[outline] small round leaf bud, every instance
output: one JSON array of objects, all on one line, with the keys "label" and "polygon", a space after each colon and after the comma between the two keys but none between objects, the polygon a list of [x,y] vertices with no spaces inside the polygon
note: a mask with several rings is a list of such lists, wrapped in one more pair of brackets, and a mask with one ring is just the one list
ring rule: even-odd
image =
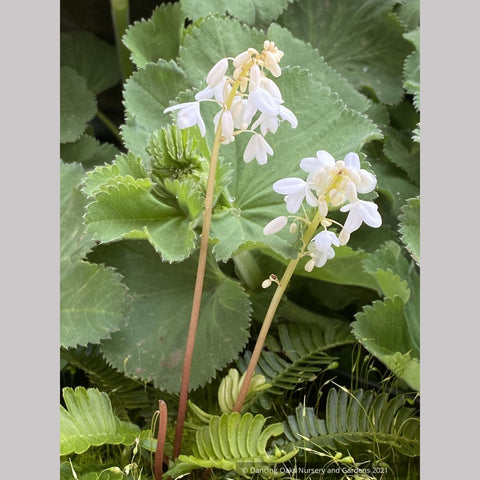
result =
[{"label": "small round leaf bud", "polygon": [[267,288],[270,286],[271,286],[272,282],[270,279],[265,279],[262,283],[262,288],[266,289]]}]

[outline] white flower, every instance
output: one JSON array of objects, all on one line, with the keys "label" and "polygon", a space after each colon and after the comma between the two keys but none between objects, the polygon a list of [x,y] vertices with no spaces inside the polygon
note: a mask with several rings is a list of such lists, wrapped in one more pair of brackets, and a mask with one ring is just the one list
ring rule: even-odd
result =
[{"label": "white flower", "polygon": [[[262,113],[258,119],[254,123],[250,129],[254,130],[260,125],[262,136],[269,132],[274,133],[277,131],[280,121],[277,115],[271,115],[266,113]],[[290,124],[292,128],[296,128],[298,125],[298,121],[295,115],[287,108],[282,105],[279,105],[279,115],[282,120],[287,120]]]},{"label": "white flower", "polygon": [[227,99],[232,87],[228,81],[228,77],[223,77],[223,81],[218,83],[213,87],[209,85],[195,95],[195,99],[198,101],[203,101],[214,97],[217,102],[221,103],[225,103]]},{"label": "white flower", "polygon": [[264,227],[263,232],[266,235],[272,235],[278,232],[283,229],[286,225],[289,219],[285,216],[280,216],[278,217],[277,217],[271,221]]},{"label": "white flower", "polygon": [[284,101],[280,98],[273,97],[268,91],[260,87],[250,90],[244,114],[244,120],[248,125],[257,111],[271,115],[277,115],[281,112],[279,106]]},{"label": "white flower", "polygon": [[381,216],[378,212],[378,206],[372,202],[362,200],[358,200],[348,204],[340,208],[340,211],[345,212],[349,212],[343,228],[347,233],[351,233],[357,230],[361,226],[362,222],[366,223],[369,227],[377,228],[381,226],[382,222]]},{"label": "white flower", "polygon": [[262,135],[255,133],[250,139],[246,147],[243,157],[244,161],[248,163],[255,157],[259,165],[263,165],[267,163],[267,154],[273,155],[273,151]]},{"label": "white flower", "polygon": [[163,111],[166,113],[173,111],[179,110],[177,118],[177,124],[178,128],[183,129],[191,127],[197,124],[200,130],[202,137],[205,136],[206,130],[205,124],[201,116],[200,109],[200,105],[198,101],[196,102],[190,102],[178,104],[167,108]]},{"label": "white flower", "polygon": [[[374,190],[376,186],[377,181],[375,176],[371,173],[364,169],[360,169],[360,162],[358,154],[351,152],[345,156],[344,161],[345,165],[348,169],[351,176],[351,180],[355,183],[356,189],[358,193],[368,193]],[[357,181],[355,177],[359,177]]]},{"label": "white flower", "polygon": [[339,240],[334,233],[326,230],[324,230],[316,235],[312,240],[309,246],[309,255],[313,258],[305,266],[306,271],[311,271],[315,266],[319,268],[324,266],[328,259],[332,259],[335,255],[332,245],[339,246],[340,244]]},{"label": "white flower", "polygon": [[300,164],[300,168],[306,172],[313,174],[317,173],[322,170],[326,167],[335,167],[335,160],[333,156],[329,153],[323,150],[316,152],[317,157],[308,157],[301,160]]},{"label": "white flower", "polygon": [[221,143],[231,143],[234,139],[234,121],[231,113],[228,109],[223,109],[216,114],[214,118],[215,131],[217,130],[218,126],[219,119],[221,118],[222,133],[222,138],[223,136],[225,140]]},{"label": "white flower", "polygon": [[284,199],[286,203],[286,208],[289,213],[294,213],[299,210],[304,198],[306,198],[307,203],[311,206],[317,206],[317,200],[310,190],[308,183],[301,179],[294,177],[280,179],[272,185],[275,192],[286,195]]}]

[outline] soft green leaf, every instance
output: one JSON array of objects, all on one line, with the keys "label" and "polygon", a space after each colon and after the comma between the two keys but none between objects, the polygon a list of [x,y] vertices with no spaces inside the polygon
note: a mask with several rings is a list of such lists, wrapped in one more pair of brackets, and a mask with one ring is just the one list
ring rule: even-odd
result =
[{"label": "soft green leaf", "polygon": [[407,92],[413,96],[413,103],[416,109],[419,113],[420,109],[420,51],[418,50],[409,55],[406,59],[404,64],[403,79],[403,86]]},{"label": "soft green leaf", "polygon": [[124,95],[124,104],[129,114],[141,127],[145,128],[147,132],[152,132],[165,126],[171,122],[171,117],[167,114],[163,114],[164,109],[169,106],[170,102],[175,99],[179,92],[189,87],[190,83],[185,74],[172,60],[168,62],[162,59],[155,63],[148,63],[145,68],[133,73],[131,77],[126,81]]},{"label": "soft green leaf", "polygon": [[123,42],[132,53],[131,56],[132,61],[140,68],[144,68],[148,62],[156,62],[160,59],[169,60],[177,58],[184,25],[184,16],[181,9],[182,3],[169,3],[163,4],[156,8],[149,19],[135,22],[128,29],[123,38]]},{"label": "soft green leaf", "polygon": [[80,163],[86,168],[91,168],[97,165],[101,165],[105,163],[111,163],[116,155],[120,153],[117,147],[109,143],[101,143],[96,139],[88,135],[84,135],[74,142],[60,145],[60,156],[63,161],[67,163],[75,162]]},{"label": "soft green leaf", "polygon": [[284,53],[280,63],[281,66],[299,66],[306,69],[314,76],[315,80],[330,88],[332,91],[336,92],[342,101],[351,109],[364,113],[372,104],[365,96],[360,93],[343,77],[329,66],[316,50],[309,44],[293,36],[287,29],[283,28],[276,24],[272,24],[267,31],[266,38],[274,42]]},{"label": "soft green leaf", "polygon": [[420,197],[418,196],[414,198],[408,199],[406,204],[401,209],[402,213],[399,217],[400,223],[399,231],[400,231],[402,241],[417,264],[420,264]]},{"label": "soft green leaf", "polygon": [[123,324],[128,310],[128,298],[126,288],[121,282],[121,277],[112,270],[101,266],[89,264],[81,260],[95,244],[95,239],[85,232],[83,217],[86,199],[74,185],[78,184],[80,171],[75,164],[61,164],[61,177],[62,181],[60,231],[60,336],[61,344],[67,347],[90,342],[94,343],[109,336],[111,332]]},{"label": "soft green leaf", "polygon": [[126,238],[148,239],[161,254],[166,261],[181,261],[189,256],[195,245],[196,234],[190,226],[190,222],[181,211],[160,202],[151,194],[150,189],[152,185],[150,179],[141,178],[135,179],[130,176],[112,178],[110,182],[102,185],[101,190],[95,195],[95,201],[89,204],[87,213],[85,217],[88,231],[103,243]]},{"label": "soft green leaf", "polygon": [[84,174],[84,170],[82,166],[76,163],[67,164],[60,162],[60,204],[61,210],[69,200],[73,189],[79,185],[82,180]]},{"label": "soft green leaf", "polygon": [[97,105],[95,97],[88,87],[84,78],[79,75],[76,71],[69,67],[62,67],[60,70],[60,142],[64,143],[76,141],[83,133],[87,127],[87,122],[93,118],[97,110]]},{"label": "soft green leaf", "polygon": [[196,0],[182,0],[182,9],[187,17],[191,20],[196,20],[201,17],[205,17],[212,14],[223,14],[227,12],[237,19],[250,25],[265,27],[277,18],[293,0],[236,0],[234,3],[227,0],[203,0],[200,2]]},{"label": "soft green leaf", "polygon": [[140,434],[140,429],[137,425],[122,421],[114,415],[108,395],[95,389],[90,388],[78,387],[74,390],[66,386],[63,390],[63,396],[66,407],[60,406],[60,455],[68,455],[73,453],[82,454],[92,446],[98,446],[107,444],[116,445],[131,445]]},{"label": "soft green leaf", "polygon": [[371,353],[381,361],[398,377],[406,382],[412,389],[419,390],[420,386],[420,371],[419,360],[411,354],[416,349],[412,342],[404,312],[404,304],[401,298],[397,297],[393,299],[387,299],[383,302],[379,301],[374,302],[372,306],[365,306],[362,312],[356,314],[356,321],[351,324],[353,333],[360,343]]},{"label": "soft green leaf", "polygon": [[[101,345],[108,361],[117,369],[130,375],[146,380],[152,380],[158,388],[172,392],[179,392],[186,339],[191,312],[195,275],[197,264],[196,259],[189,259],[179,264],[169,265],[160,258],[146,242],[128,241],[97,248],[89,259],[115,266],[125,278],[125,282],[134,298],[128,324]],[[191,373],[190,389],[194,389],[210,380],[222,368],[236,357],[248,338],[250,307],[249,299],[238,283],[223,275],[214,262],[209,262],[207,269]]]},{"label": "soft green leaf", "polygon": [[120,81],[120,72],[116,48],[87,31],[74,31],[60,34],[60,63],[61,67],[69,67],[73,69],[86,80],[89,90],[95,94],[97,94],[114,86]]},{"label": "soft green leaf", "polygon": [[408,135],[393,128],[388,128],[384,130],[386,136],[384,146],[384,153],[394,164],[400,168],[407,174],[409,179],[417,186],[420,184],[420,161],[419,154]]},{"label": "soft green leaf", "polygon": [[279,23],[289,29],[294,36],[312,44],[325,59],[327,63],[359,89],[366,87],[372,89],[382,103],[393,104],[399,102],[403,94],[401,76],[404,58],[412,50],[408,42],[402,37],[403,27],[392,13],[392,8],[397,0],[366,0],[362,2],[303,0],[292,4],[279,19]]},{"label": "soft green leaf", "polygon": [[420,0],[402,0],[401,4],[396,11],[396,13],[403,24],[409,29],[414,29],[419,26],[420,22]]}]

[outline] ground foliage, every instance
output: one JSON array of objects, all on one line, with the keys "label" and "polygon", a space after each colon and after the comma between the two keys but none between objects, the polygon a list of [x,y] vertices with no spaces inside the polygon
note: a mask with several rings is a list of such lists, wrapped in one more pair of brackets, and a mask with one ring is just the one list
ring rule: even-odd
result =
[{"label": "ground foliage", "polygon": [[[241,160],[247,141],[240,135],[233,144],[222,146],[216,182],[208,264],[190,384],[191,402],[181,456],[167,466],[172,477],[189,473],[197,479],[207,467],[215,478],[269,478],[279,467],[377,468],[376,478],[361,472],[356,478],[419,479],[419,423],[420,139],[419,0],[242,0],[234,3],[223,0],[162,2],[153,0],[130,5],[130,21],[117,46],[109,10],[62,4],[60,51],[60,108],[61,376],[61,479],[93,480],[153,478],[157,400],[164,399],[169,407],[166,454],[170,455],[194,281],[213,129],[213,109],[205,108],[206,137],[202,139],[196,127],[179,131],[173,115],[163,113],[167,106],[190,100],[204,86],[207,73],[220,58],[234,56],[251,46],[260,50],[265,39],[275,42],[284,53],[281,76],[276,79],[286,104],[299,120],[295,131],[283,123],[269,141],[275,153],[264,167]],[[383,221],[381,229],[360,228],[348,246],[336,248],[336,257],[308,274],[301,261],[276,315],[257,369],[257,386],[249,394],[241,414],[226,411],[231,407],[272,293],[259,286],[272,272],[279,276],[298,249],[298,235],[283,232],[265,237],[262,227],[285,211],[282,197],[272,190],[274,180],[302,175],[298,161],[326,149],[339,160],[350,151],[358,152],[379,179],[375,194]],[[125,76],[118,60],[122,50],[128,52],[132,74]],[[334,478],[354,478],[347,473]]]}]

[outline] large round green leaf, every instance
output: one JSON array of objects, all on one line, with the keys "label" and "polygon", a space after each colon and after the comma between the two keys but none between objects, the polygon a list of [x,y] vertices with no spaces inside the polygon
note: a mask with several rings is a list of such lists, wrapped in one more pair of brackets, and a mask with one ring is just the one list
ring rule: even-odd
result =
[{"label": "large round green leaf", "polygon": [[[178,264],[165,264],[147,242],[130,240],[99,247],[91,255],[89,259],[115,266],[124,276],[126,284],[134,298],[128,324],[101,345],[107,359],[114,367],[130,375],[154,382],[157,387],[172,392],[179,392],[184,353],[191,311],[196,268],[196,259],[190,259]],[[192,389],[204,384],[215,376],[216,372],[236,357],[248,339],[249,318],[251,309],[248,297],[240,285],[223,274],[214,262],[210,262],[207,269],[193,360],[190,383]]]}]

